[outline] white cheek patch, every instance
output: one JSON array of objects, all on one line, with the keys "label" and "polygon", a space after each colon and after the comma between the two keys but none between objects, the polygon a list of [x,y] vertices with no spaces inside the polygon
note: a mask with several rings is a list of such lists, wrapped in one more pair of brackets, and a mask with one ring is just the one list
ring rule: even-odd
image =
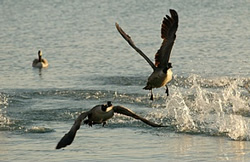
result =
[{"label": "white cheek patch", "polygon": [[107,112],[111,111],[113,108],[113,106],[111,106],[107,108],[106,111]]}]

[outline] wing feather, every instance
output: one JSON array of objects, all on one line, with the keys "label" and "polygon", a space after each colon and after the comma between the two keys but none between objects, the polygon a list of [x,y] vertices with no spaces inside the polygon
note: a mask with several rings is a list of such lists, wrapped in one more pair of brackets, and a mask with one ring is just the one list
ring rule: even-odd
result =
[{"label": "wing feather", "polygon": [[136,47],[130,36],[125,33],[120,26],[116,23],[115,24],[118,31],[122,36],[129,44],[132,48],[133,48],[147,61],[151,67],[155,70],[156,68],[154,64],[138,47]]},{"label": "wing feather", "polygon": [[176,37],[176,33],[178,26],[178,15],[176,11],[171,9],[170,10],[171,17],[167,15],[164,18],[162,23],[161,32],[161,37],[163,40],[162,44],[160,48],[157,52],[155,56],[155,65],[156,67],[165,68],[168,64],[172,48]]},{"label": "wing feather", "polygon": [[89,115],[90,111],[82,113],[81,113],[75,121],[69,132],[65,134],[62,138],[58,143],[56,147],[56,149],[59,149],[68,146],[66,145],[70,145],[73,141],[77,132],[80,127],[83,120],[84,119]]},{"label": "wing feather", "polygon": [[129,109],[121,106],[114,106],[113,108],[114,112],[128,116],[132,117],[136,119],[140,120],[146,124],[151,126],[154,127],[165,127],[167,126],[163,126],[152,122],[144,118],[139,116]]}]

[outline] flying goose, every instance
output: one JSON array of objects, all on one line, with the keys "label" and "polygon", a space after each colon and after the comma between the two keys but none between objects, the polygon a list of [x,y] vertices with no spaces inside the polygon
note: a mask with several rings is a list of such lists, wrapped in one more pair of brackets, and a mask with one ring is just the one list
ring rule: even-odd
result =
[{"label": "flying goose", "polygon": [[34,59],[32,65],[32,67],[40,68],[44,68],[48,67],[48,61],[46,59],[42,58],[42,52],[40,49],[38,52],[38,59]]},{"label": "flying goose", "polygon": [[[81,113],[75,121],[69,132],[64,135],[59,142],[56,147],[56,149],[59,149],[71,144],[73,141],[75,137],[76,133],[80,127],[83,120],[84,120],[84,124],[89,124],[87,125],[91,126],[95,124],[101,124],[104,126],[106,123],[106,121],[113,117],[114,113],[117,113],[132,117],[133,118],[140,120],[145,123],[153,127],[166,127],[168,126],[164,126],[157,124],[156,124],[144,118],[137,115],[132,111],[129,109],[122,106],[113,106],[109,100],[107,103],[108,104],[98,105],[94,106],[91,110]],[[88,117],[89,118],[85,120],[84,119]]]},{"label": "flying goose", "polygon": [[158,88],[164,86],[166,86],[166,90],[167,96],[169,95],[167,83],[171,81],[172,77],[172,72],[170,68],[172,68],[172,64],[169,61],[171,51],[176,37],[176,33],[178,26],[178,15],[176,11],[172,9],[170,9],[170,11],[171,17],[167,15],[164,17],[161,28],[161,37],[163,40],[162,44],[160,48],[155,55],[155,64],[135,45],[130,36],[125,33],[120,26],[116,23],[115,24],[118,31],[131,47],[135,49],[149,64],[152,68],[153,69],[153,73],[149,76],[147,83],[147,84],[143,89],[147,90],[151,90],[151,95],[150,99],[153,100],[153,96],[152,89],[154,88]]}]

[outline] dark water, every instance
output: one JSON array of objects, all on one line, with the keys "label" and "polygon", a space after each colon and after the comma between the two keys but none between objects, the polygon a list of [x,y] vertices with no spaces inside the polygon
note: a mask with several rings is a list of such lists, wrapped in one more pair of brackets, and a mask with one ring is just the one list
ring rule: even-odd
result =
[{"label": "dark water", "polygon": [[[125,161],[129,160],[158,161],[250,161],[250,105],[249,101],[250,93],[250,57],[249,2],[244,0],[236,1],[227,0],[215,1],[200,1],[196,0],[188,1],[103,1],[24,1],[0,1],[0,8],[0,108],[0,161]],[[115,21],[131,36],[134,41],[152,60],[161,43],[160,34],[160,27],[163,16],[169,13],[169,8],[175,8],[179,14],[179,28],[177,32],[177,38],[170,58],[173,65],[174,78],[169,86],[170,96],[166,96],[164,88],[154,90],[155,101],[149,101],[150,93],[142,89],[145,85],[147,78],[152,71],[145,61],[127,44],[115,29]],[[82,111],[86,111],[98,104],[102,104],[109,100],[115,105],[123,105],[152,121],[168,125],[168,128],[152,128],[136,120],[119,115],[110,120],[104,128],[98,125],[91,128],[82,125],[73,144],[63,150],[54,150],[55,146],[62,136],[69,130],[75,119]],[[43,50],[43,56],[49,61],[49,68],[40,70],[31,68],[32,60],[36,57],[39,49]]]}]

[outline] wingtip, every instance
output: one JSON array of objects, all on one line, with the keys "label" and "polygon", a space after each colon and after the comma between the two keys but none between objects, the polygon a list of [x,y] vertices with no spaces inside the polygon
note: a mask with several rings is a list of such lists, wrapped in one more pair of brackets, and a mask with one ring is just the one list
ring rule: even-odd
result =
[{"label": "wingtip", "polygon": [[[55,148],[55,149],[59,149],[64,148],[58,144],[57,145]],[[64,145],[64,147],[65,147],[65,146]]]},{"label": "wingtip", "polygon": [[119,25],[116,21],[115,24],[116,28],[120,27],[119,26]]},{"label": "wingtip", "polygon": [[177,14],[176,10],[172,9],[169,9],[170,14],[171,13],[173,13]]},{"label": "wingtip", "polygon": [[73,141],[75,137],[75,133],[72,134],[70,131],[69,133],[65,134],[58,143],[56,147],[56,149],[60,149],[65,147],[71,144]]},{"label": "wingtip", "polygon": [[116,21],[115,23],[116,29],[117,29],[119,33],[125,32],[120,28],[120,27],[118,23]]},{"label": "wingtip", "polygon": [[57,145],[55,148],[56,149],[58,149],[63,148]]},{"label": "wingtip", "polygon": [[172,9],[169,10],[172,18],[175,19],[176,22],[178,22],[178,14],[176,10]]},{"label": "wingtip", "polygon": [[55,149],[60,149],[65,147],[69,145],[71,145],[67,143],[66,145],[63,141],[60,141],[57,145]]}]

